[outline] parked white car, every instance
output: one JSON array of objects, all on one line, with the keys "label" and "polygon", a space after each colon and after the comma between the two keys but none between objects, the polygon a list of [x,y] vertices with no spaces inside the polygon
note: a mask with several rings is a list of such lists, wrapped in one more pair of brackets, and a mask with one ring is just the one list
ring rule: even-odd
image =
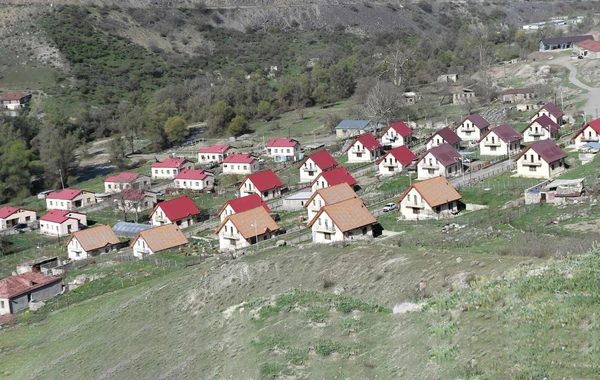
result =
[{"label": "parked white car", "polygon": [[389,203],[384,206],[383,210],[384,214],[385,212],[389,212],[397,209],[398,208],[396,203]]}]

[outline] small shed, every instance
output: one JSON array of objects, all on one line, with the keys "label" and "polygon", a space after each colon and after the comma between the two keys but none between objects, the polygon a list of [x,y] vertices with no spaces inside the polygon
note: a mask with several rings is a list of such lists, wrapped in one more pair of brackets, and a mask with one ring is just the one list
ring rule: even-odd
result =
[{"label": "small shed", "polygon": [[135,237],[140,231],[146,230],[152,228],[153,226],[149,224],[143,224],[118,221],[112,228],[115,233],[118,237],[131,238]]},{"label": "small shed", "polygon": [[300,210],[304,207],[305,204],[312,195],[312,191],[303,191],[291,195],[285,198],[284,198],[283,202],[282,209],[287,211]]}]

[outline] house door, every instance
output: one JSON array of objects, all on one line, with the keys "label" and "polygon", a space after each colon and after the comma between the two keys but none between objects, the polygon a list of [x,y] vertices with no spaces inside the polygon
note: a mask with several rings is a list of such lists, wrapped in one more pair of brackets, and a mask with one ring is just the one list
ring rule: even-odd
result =
[{"label": "house door", "polygon": [[542,203],[546,203],[547,199],[546,198],[546,193],[541,193],[541,195],[540,202]]}]

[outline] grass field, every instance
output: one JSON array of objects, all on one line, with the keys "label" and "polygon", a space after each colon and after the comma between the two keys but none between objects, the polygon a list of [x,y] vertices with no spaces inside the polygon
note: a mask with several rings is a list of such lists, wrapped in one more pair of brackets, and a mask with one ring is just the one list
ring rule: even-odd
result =
[{"label": "grass field", "polygon": [[9,91],[39,91],[37,90],[47,91],[50,86],[55,85],[57,72],[56,70],[45,66],[38,62],[31,61],[27,58],[12,51],[4,50],[0,57],[0,88]]}]

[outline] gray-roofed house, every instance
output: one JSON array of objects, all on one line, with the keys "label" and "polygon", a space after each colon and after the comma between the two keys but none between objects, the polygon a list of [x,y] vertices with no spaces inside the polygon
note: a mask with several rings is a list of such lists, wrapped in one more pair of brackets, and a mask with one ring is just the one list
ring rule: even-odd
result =
[{"label": "gray-roofed house", "polygon": [[[369,133],[373,131],[375,127],[375,123],[369,120],[342,120],[335,128],[336,137],[341,138],[345,138],[357,136],[367,133]],[[380,124],[380,128],[381,130],[384,126]]]},{"label": "gray-roofed house", "polygon": [[553,38],[545,38],[540,40],[539,47],[539,51],[561,50],[569,49],[573,48],[575,43],[587,40],[594,40],[594,37],[591,35],[582,35],[580,36],[572,36]]}]

